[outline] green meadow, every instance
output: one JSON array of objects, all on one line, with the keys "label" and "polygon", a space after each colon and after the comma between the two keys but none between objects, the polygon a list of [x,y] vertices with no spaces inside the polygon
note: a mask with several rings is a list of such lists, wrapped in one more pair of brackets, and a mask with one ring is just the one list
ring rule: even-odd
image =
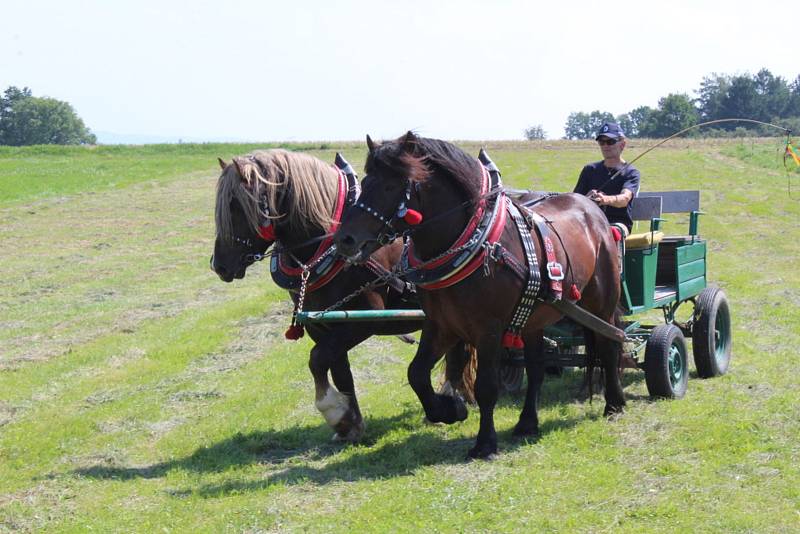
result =
[{"label": "green meadow", "polygon": [[[313,385],[306,364],[311,341],[288,342],[282,337],[291,312],[286,293],[272,284],[266,264],[253,265],[244,279],[225,285],[208,268],[214,240],[213,213],[218,161],[268,145],[185,145],[0,148],[0,532],[512,532],[784,532],[800,530],[800,309],[800,172],[783,170],[781,139],[729,141],[674,140],[637,161],[645,190],[701,189],[701,233],[709,242],[709,278],[727,292],[733,320],[733,358],[727,375],[704,381],[693,375],[684,400],[650,401],[641,372],[625,371],[627,411],[612,421],[602,417],[603,400],[578,401],[579,371],[547,378],[541,407],[542,435],[538,441],[519,441],[510,436],[523,402],[520,394],[503,396],[495,413],[501,451],[496,461],[464,461],[479,426],[475,407],[466,421],[452,426],[429,425],[404,376],[415,349],[392,337],[370,339],[350,353],[367,432],[361,445],[339,445],[313,405]],[[600,158],[594,142],[489,142],[485,144],[509,186],[552,191],[571,190],[583,164]],[[331,161],[338,148],[360,171],[366,150],[360,143],[281,145]],[[665,232],[684,233],[686,219],[666,217]],[[652,144],[634,139],[625,152],[629,160]],[[466,142],[463,146],[476,155],[480,144]]]}]

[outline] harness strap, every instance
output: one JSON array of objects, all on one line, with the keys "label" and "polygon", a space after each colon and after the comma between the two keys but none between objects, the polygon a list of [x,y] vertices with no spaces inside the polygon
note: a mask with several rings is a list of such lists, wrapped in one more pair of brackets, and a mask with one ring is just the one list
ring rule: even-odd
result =
[{"label": "harness strap", "polygon": [[403,280],[398,276],[394,274],[372,258],[370,257],[367,261],[364,266],[377,276],[381,278],[385,279],[387,285],[392,289],[401,294],[403,294],[408,290],[411,285]]},{"label": "harness strap", "polygon": [[536,304],[539,291],[541,287],[541,276],[535,250],[535,246],[526,221],[517,207],[513,202],[508,201],[508,210],[517,227],[525,252],[528,271],[526,276],[527,282],[513,315],[510,323],[503,337],[503,346],[520,349],[524,347],[524,342],[521,336],[522,329],[530,317]]},{"label": "harness strap", "polygon": [[535,223],[541,238],[547,261],[546,267],[546,271],[550,280],[550,284],[551,296],[553,300],[561,300],[563,290],[562,285],[562,281],[564,278],[564,270],[561,264],[557,261],[553,245],[547,225],[547,221],[540,215],[532,210],[526,209],[529,219]]}]

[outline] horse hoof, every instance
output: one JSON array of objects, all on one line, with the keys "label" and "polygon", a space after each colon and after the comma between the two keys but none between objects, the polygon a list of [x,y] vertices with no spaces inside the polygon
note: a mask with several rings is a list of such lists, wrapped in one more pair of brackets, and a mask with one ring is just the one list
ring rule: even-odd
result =
[{"label": "horse hoof", "polygon": [[335,433],[332,438],[332,441],[337,442],[356,443],[360,441],[364,434],[366,426],[363,419],[352,425],[347,425],[347,428],[337,428]]},{"label": "horse hoof", "polygon": [[538,425],[533,425],[518,423],[513,430],[512,435],[517,438],[526,438],[536,440],[540,437]]},{"label": "horse hoof", "polygon": [[498,456],[496,447],[488,446],[483,446],[477,445],[468,451],[467,458],[469,460],[484,460],[491,461],[497,459]]},{"label": "horse hoof", "polygon": [[615,419],[624,413],[624,405],[615,406],[607,404],[604,409],[604,416],[610,419]]}]

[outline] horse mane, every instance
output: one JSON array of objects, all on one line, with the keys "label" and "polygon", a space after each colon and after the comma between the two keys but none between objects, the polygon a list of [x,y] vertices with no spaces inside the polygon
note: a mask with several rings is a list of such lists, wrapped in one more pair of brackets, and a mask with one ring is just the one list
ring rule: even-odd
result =
[{"label": "horse mane", "polygon": [[262,218],[280,219],[294,229],[301,228],[307,230],[318,228],[326,231],[332,223],[333,210],[338,196],[339,174],[332,166],[312,156],[278,149],[253,152],[250,156],[234,158],[234,162],[226,166],[218,179],[215,218],[217,234],[225,239],[233,238],[233,228],[231,216],[231,201],[235,199],[240,205],[251,228],[257,233]]},{"label": "horse mane", "polygon": [[422,182],[437,171],[448,175],[465,193],[469,200],[475,200],[480,194],[481,183],[480,179],[481,173],[478,161],[453,144],[442,140],[419,137],[410,132],[396,140],[380,144],[367,158],[367,173],[373,164],[402,170],[405,176],[412,181]]}]

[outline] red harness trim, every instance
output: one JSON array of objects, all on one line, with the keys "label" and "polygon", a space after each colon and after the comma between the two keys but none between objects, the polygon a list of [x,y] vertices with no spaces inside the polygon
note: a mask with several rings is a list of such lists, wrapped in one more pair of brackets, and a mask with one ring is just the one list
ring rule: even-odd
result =
[{"label": "red harness trim", "polygon": [[[450,248],[454,249],[464,244],[469,238],[481,220],[485,211],[487,200],[485,196],[489,188],[489,176],[488,172],[482,164],[481,167],[483,180],[480,193],[482,198],[477,205],[477,209],[468,223],[460,236]],[[418,267],[423,261],[417,258],[413,250],[413,240],[409,243],[408,258],[408,263],[410,267]],[[455,252],[427,265],[421,269],[426,270],[435,268],[453,259]],[[428,286],[419,286],[423,288]]]},{"label": "red harness trim", "polygon": [[[432,290],[439,289],[451,286],[463,280],[470,275],[482,265],[485,257],[488,252],[486,248],[482,248],[481,252],[474,257],[470,262],[458,271],[455,275],[440,281],[429,284],[416,284],[420,287],[427,290]],[[497,217],[487,236],[486,243],[493,244],[499,241],[500,237],[505,226],[509,199],[502,194],[497,197],[497,202],[503,202],[506,204],[498,209]]]},{"label": "red harness trim", "polygon": [[[306,264],[313,264],[317,260],[329,249],[333,242],[333,235],[340,225],[342,216],[344,211],[348,188],[347,180],[343,171],[334,166],[338,173],[339,177],[338,197],[336,207],[333,218],[333,222],[329,230],[329,235],[326,239],[322,241],[312,257]],[[320,288],[332,280],[345,266],[345,261],[340,259],[335,261],[327,273],[318,279],[308,283],[306,288],[306,292],[312,292]],[[301,276],[303,271],[301,267],[292,268],[286,265],[283,260],[283,254],[278,257],[278,266],[283,273],[289,276]]]}]

